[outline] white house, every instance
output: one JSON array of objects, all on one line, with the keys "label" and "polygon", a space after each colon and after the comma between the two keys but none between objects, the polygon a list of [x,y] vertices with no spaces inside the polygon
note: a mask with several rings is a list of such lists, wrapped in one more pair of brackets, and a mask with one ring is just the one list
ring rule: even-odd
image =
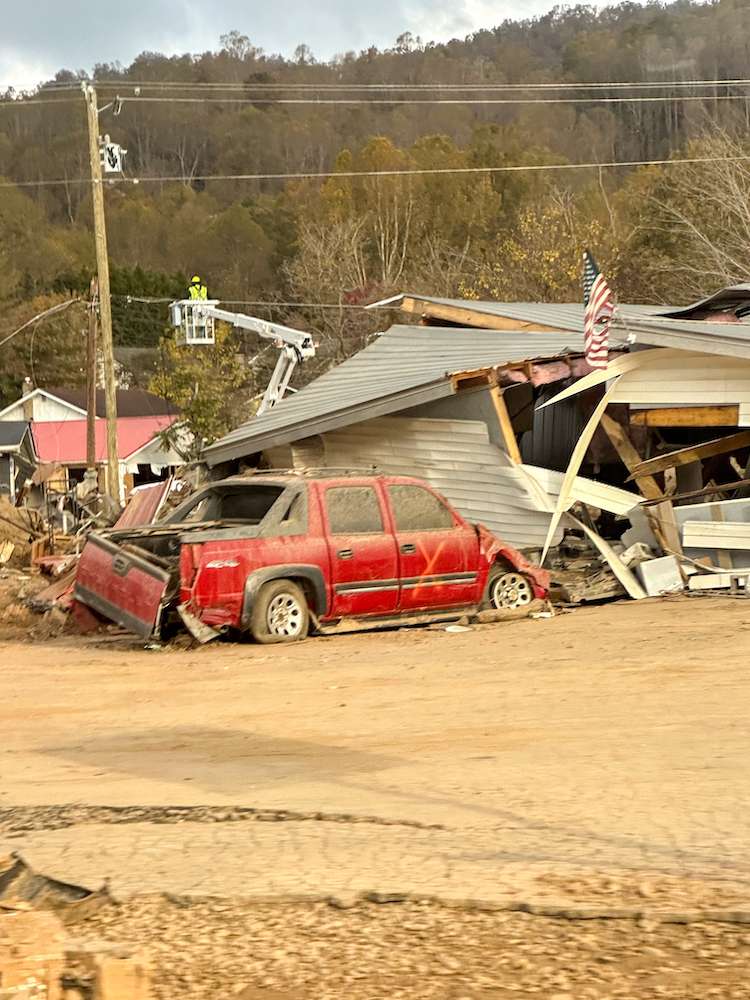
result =
[{"label": "white house", "polygon": [[0,420],[7,421],[60,421],[70,419],[86,419],[86,410],[55,395],[47,390],[38,388],[26,392],[23,396],[0,411]]}]

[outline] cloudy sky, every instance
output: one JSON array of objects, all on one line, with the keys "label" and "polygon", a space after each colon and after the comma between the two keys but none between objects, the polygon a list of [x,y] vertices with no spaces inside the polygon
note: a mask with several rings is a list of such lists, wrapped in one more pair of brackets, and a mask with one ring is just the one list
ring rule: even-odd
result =
[{"label": "cloudy sky", "polygon": [[265,50],[289,55],[300,42],[309,44],[317,58],[327,58],[336,53],[371,45],[388,46],[405,30],[436,42],[464,35],[481,27],[491,27],[507,17],[523,17],[541,13],[553,5],[554,0],[349,0],[209,0],[123,0],[105,7],[85,0],[6,0],[0,42],[0,87],[29,88],[62,68],[90,70],[95,63],[119,61],[126,65],[140,52],[148,50],[172,54],[217,49],[220,35],[236,28]]}]

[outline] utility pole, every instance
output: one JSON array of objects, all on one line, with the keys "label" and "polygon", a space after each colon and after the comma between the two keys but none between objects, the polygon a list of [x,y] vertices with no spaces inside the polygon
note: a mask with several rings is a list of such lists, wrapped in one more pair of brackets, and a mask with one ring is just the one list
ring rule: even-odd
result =
[{"label": "utility pole", "polygon": [[89,481],[90,487],[98,491],[98,477],[96,463],[95,423],[96,419],[96,397],[97,385],[96,370],[98,287],[97,277],[92,277],[90,284],[90,292],[87,345],[87,435],[86,458],[87,468],[86,477]]},{"label": "utility pole", "polygon": [[117,449],[117,415],[109,270],[99,138],[99,129],[97,95],[94,87],[83,82],[82,87],[86,103],[89,138],[89,147],[97,269],[98,275],[100,326],[104,373],[105,407],[107,427],[107,492],[118,504],[120,499],[118,454]]}]

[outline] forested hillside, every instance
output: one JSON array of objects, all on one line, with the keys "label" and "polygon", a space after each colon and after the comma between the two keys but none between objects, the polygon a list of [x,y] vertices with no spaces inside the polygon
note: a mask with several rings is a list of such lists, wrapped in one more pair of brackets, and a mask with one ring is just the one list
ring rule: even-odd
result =
[{"label": "forested hillside", "polygon": [[[302,45],[291,61],[259,51],[241,30],[222,38],[217,51],[171,58],[147,51],[126,68],[102,64],[94,69],[101,105],[123,97],[120,113],[102,112],[102,130],[127,149],[126,182],[107,187],[106,198],[117,341],[123,346],[156,346],[164,329],[165,305],[128,299],[172,298],[194,270],[206,279],[212,295],[229,301],[303,303],[310,305],[246,306],[246,311],[313,329],[322,342],[319,366],[352,352],[382,320],[353,306],[400,290],[509,299],[578,300],[580,250],[591,245],[623,301],[687,301],[729,280],[750,280],[750,185],[746,157],[749,113],[750,3],[736,0],[678,3],[556,9],[538,19],[507,23],[446,44],[425,44],[407,34],[386,51],[372,49],[321,63]],[[75,88],[81,74],[64,70],[34,95],[8,95],[0,107],[0,175],[13,185],[0,188],[0,337],[52,302],[87,288],[94,259],[84,100]],[[81,314],[74,309],[52,324],[16,338],[1,351],[0,396],[9,396],[27,373],[39,383],[81,378]],[[351,177],[353,173],[649,161],[670,158],[698,160],[688,164],[530,171],[428,173]],[[221,179],[231,175],[281,175],[337,172],[333,178]]]}]

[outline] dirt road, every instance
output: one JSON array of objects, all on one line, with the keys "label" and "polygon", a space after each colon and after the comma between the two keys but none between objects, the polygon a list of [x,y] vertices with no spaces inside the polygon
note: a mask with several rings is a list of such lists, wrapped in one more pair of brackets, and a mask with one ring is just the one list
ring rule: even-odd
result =
[{"label": "dirt road", "polygon": [[129,641],[65,639],[43,644],[8,641],[1,645],[3,751],[0,755],[0,846],[16,849],[44,871],[90,884],[107,875],[122,898],[146,892],[262,900],[356,898],[368,893],[505,904],[513,900],[646,909],[748,907],[750,829],[747,709],[750,684],[741,651],[743,633],[750,628],[750,608],[743,600],[683,599],[610,605],[541,620],[475,628],[463,633],[419,630],[319,639],[286,648],[230,644],[145,651]]}]

